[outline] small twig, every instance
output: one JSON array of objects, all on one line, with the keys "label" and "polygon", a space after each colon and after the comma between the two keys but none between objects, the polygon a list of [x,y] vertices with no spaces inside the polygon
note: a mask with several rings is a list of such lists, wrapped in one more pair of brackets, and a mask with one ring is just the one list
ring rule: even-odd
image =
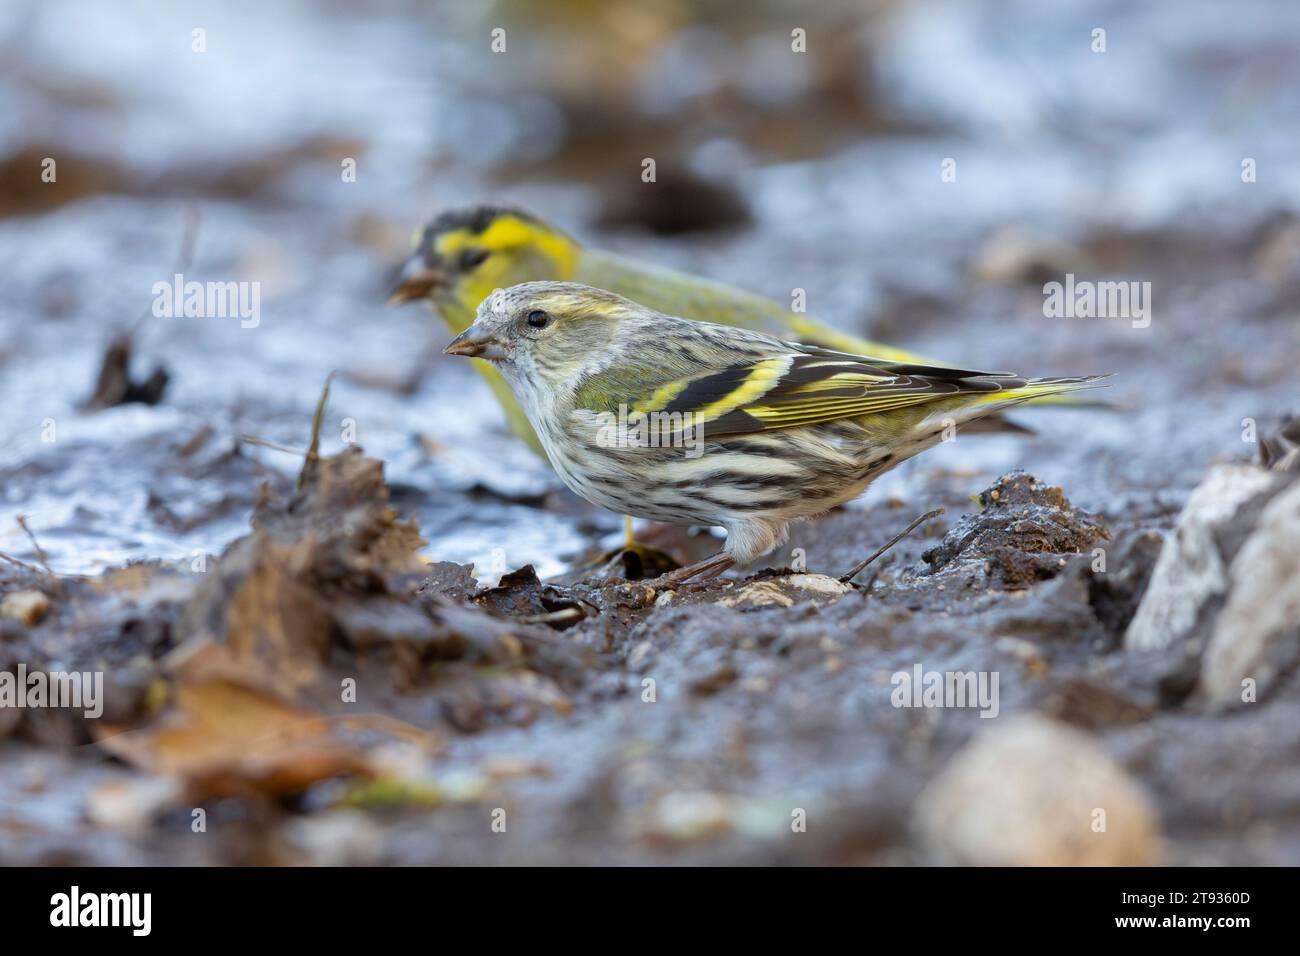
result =
[{"label": "small twig", "polygon": [[938,508],[924,514],[915,519],[902,531],[896,535],[874,553],[857,565],[850,571],[839,578],[839,582],[847,584],[873,562],[907,536],[921,524],[944,513],[944,508]]},{"label": "small twig", "polygon": [[515,619],[518,624],[557,624],[580,620],[586,617],[585,611],[580,607],[561,608],[556,611],[547,613],[522,617]]},{"label": "small twig", "polygon": [[61,576],[53,570],[49,564],[47,555],[29,526],[24,515],[18,515],[16,521],[27,536],[37,556],[39,567],[20,560],[0,551],[0,558],[33,573],[44,573],[49,579],[55,593],[61,594],[63,586]]},{"label": "small twig", "polygon": [[37,556],[37,560],[46,573],[52,577],[58,577],[50,567],[48,563],[48,557],[46,553],[31,530],[24,515],[18,515],[16,520],[29,539]]},{"label": "small twig", "polygon": [[63,586],[60,576],[52,569],[48,562],[48,555],[40,545],[35,535],[30,528],[24,515],[17,515],[17,522],[29,539],[35,551],[39,564],[51,581],[56,592],[61,595]]},{"label": "small twig", "polygon": [[314,413],[309,447],[306,453],[306,459],[297,481],[297,489],[301,490],[304,486],[308,471],[319,459],[320,432],[322,427],[324,413],[329,397],[331,384],[335,374],[332,370],[326,379]]},{"label": "small twig", "polygon": [[23,569],[35,573],[39,573],[42,569],[14,557],[0,550],[0,560],[3,560]]},{"label": "small twig", "polygon": [[881,568],[877,567],[872,573],[865,583],[861,587],[864,598],[869,599],[873,588],[879,577],[881,572]]},{"label": "small twig", "polygon": [[310,453],[305,450],[293,447],[269,440],[249,435],[240,435],[238,440],[245,443],[256,445],[291,454],[297,456],[305,456]]}]

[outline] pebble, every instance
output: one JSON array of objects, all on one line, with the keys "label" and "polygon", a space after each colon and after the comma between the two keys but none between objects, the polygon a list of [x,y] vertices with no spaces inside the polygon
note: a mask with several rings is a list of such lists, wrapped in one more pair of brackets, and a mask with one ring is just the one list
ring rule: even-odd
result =
[{"label": "pebble", "polygon": [[51,601],[43,592],[32,590],[12,592],[0,602],[0,617],[17,620],[29,627],[34,626],[44,619],[51,606]]},{"label": "pebble", "polygon": [[1300,613],[1300,481],[1295,482],[1265,505],[1254,530],[1233,559],[1227,573],[1230,595],[1218,616],[1202,662],[1201,689],[1213,706],[1233,705],[1245,702],[1245,681],[1253,682],[1254,700],[1292,666],[1297,656],[1294,638],[1296,621]]},{"label": "pebble", "polygon": [[1276,479],[1271,473],[1252,465],[1226,464],[1214,467],[1189,497],[1174,532],[1165,542],[1141,603],[1125,635],[1125,647],[1130,650],[1153,650],[1167,647],[1186,636],[1194,628],[1203,604],[1227,590],[1227,574],[1216,540],[1218,531],[1229,524],[1243,505],[1257,495],[1265,492]]},{"label": "pebble", "polygon": [[916,804],[915,822],[924,842],[941,861],[976,866],[1138,866],[1158,862],[1162,851],[1159,820],[1152,803],[1141,787],[1084,732],[1037,715],[1024,715],[978,734],[925,789]]},{"label": "pebble", "polygon": [[669,794],[660,800],[647,829],[649,834],[678,841],[689,842],[723,835],[733,829],[733,803],[724,795],[706,792],[679,792]]}]

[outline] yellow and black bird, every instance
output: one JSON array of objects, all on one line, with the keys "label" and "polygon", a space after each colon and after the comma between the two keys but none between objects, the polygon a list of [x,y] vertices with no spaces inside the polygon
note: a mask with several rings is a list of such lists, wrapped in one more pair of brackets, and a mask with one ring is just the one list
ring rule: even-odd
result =
[{"label": "yellow and black bird", "polygon": [[[766,297],[688,273],[643,263],[611,252],[586,247],[560,229],[525,210],[499,205],[481,205],[442,213],[416,233],[413,252],[400,271],[398,284],[388,300],[393,305],[422,299],[436,311],[454,333],[460,334],[474,322],[477,309],[494,291],[533,281],[574,282],[611,292],[665,315],[763,332],[825,348],[884,361],[940,367],[944,365],[902,349],[843,333]],[[497,369],[485,362],[474,363],[504,411],[512,430],[540,455],[544,450],[526,415]],[[1034,404],[1074,404],[1072,396],[1033,398]],[[994,415],[984,421],[995,429],[1022,430]],[[633,546],[629,520],[628,545]]]},{"label": "yellow and black bird", "polygon": [[[393,304],[426,299],[455,334],[472,324],[477,308],[493,291],[530,281],[571,281],[613,292],[660,312],[695,320],[773,332],[838,350],[901,362],[927,362],[922,357],[887,345],[844,334],[768,298],[687,273],[646,264],[610,252],[587,248],[558,228],[528,212],[504,206],[485,205],[442,213],[418,233],[414,252],[401,270],[399,284],[388,301]],[[485,363],[475,363],[503,407],[513,430],[540,453],[540,446],[526,417],[496,371]]]}]

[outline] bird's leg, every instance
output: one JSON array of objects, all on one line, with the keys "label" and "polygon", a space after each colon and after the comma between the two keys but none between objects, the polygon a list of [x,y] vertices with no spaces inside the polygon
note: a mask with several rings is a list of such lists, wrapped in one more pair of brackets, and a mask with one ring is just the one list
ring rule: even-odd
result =
[{"label": "bird's leg", "polygon": [[692,578],[698,577],[702,580],[710,580],[733,566],[736,562],[731,555],[724,551],[694,564],[683,567],[654,579],[645,583],[658,588],[672,587],[685,582]]},{"label": "bird's leg", "polygon": [[625,550],[635,550],[636,544],[634,535],[632,515],[625,515]]}]

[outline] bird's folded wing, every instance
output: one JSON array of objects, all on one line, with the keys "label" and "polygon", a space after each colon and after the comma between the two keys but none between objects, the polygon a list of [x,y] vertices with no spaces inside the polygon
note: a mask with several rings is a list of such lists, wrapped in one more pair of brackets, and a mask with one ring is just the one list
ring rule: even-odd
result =
[{"label": "bird's folded wing", "polygon": [[[612,411],[619,406],[641,414],[681,415],[682,427],[703,427],[710,437],[808,425],[884,412],[972,392],[994,392],[1024,384],[1024,380],[987,372],[890,362],[797,345],[800,350],[745,360],[683,378],[672,379],[614,399],[618,391],[607,382],[589,382],[579,395],[579,406],[594,411]],[[584,395],[602,395],[601,409],[583,401]]]}]

